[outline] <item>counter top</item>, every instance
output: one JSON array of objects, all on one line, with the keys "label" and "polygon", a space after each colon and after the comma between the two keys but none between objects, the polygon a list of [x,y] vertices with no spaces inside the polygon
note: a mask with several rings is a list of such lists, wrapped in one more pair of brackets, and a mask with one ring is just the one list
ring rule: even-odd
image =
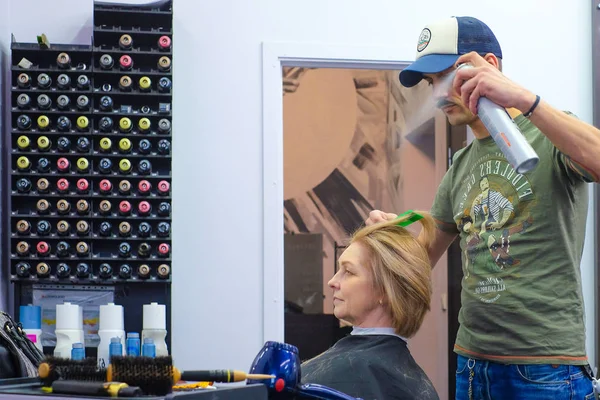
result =
[{"label": "counter top", "polygon": [[[174,392],[165,396],[150,396],[138,397],[138,399],[147,400],[268,400],[268,394],[267,389],[264,385],[258,384],[227,387],[222,386],[215,389],[204,389],[189,391]],[[107,397],[98,397],[49,394],[42,391],[39,383],[31,383],[31,381],[25,381],[22,383],[16,383],[0,384],[0,400],[62,400],[85,399],[107,399]]]}]

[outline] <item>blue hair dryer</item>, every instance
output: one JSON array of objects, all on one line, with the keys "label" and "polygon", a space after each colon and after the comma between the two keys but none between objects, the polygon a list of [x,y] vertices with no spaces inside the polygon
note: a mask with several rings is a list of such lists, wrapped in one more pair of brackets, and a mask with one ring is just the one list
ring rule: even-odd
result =
[{"label": "blue hair dryer", "polygon": [[271,394],[281,394],[283,399],[286,393],[295,395],[305,398],[328,400],[363,400],[350,396],[331,388],[322,385],[309,383],[305,384],[301,384],[301,366],[298,348],[293,345],[271,341],[267,341],[254,360],[250,369],[249,373],[254,374],[266,374],[273,375],[276,377],[268,380],[247,380],[248,384],[255,383],[260,383],[265,384]]}]

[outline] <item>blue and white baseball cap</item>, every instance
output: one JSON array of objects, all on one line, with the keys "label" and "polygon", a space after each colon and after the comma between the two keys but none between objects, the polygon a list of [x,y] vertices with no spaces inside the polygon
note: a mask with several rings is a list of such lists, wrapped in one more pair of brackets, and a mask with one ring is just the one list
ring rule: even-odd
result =
[{"label": "blue and white baseball cap", "polygon": [[482,55],[490,53],[501,59],[502,55],[501,48],[494,34],[486,24],[474,17],[451,17],[428,25],[423,29],[419,37],[417,45],[416,61],[400,72],[399,77],[401,84],[406,87],[413,87],[423,79],[423,73],[435,74],[443,71],[454,65],[460,56],[474,51]]}]

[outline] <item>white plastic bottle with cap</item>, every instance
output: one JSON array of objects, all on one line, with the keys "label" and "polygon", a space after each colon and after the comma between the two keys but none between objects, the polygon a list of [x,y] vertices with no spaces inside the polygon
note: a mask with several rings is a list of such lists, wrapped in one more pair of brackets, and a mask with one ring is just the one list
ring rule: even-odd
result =
[{"label": "white plastic bottle with cap", "polygon": [[145,338],[152,338],[154,342],[156,351],[156,357],[169,355],[165,339],[167,334],[166,325],[166,306],[164,305],[153,302],[154,303],[143,305],[143,317],[142,344]]},{"label": "white plastic bottle with cap", "polygon": [[56,346],[54,350],[54,356],[64,358],[71,358],[71,351],[73,347],[73,343],[84,343],[83,321],[82,316],[82,310],[79,305],[68,303],[70,302],[64,302],[66,303],[56,305],[56,327],[55,331],[56,339]]},{"label": "white plastic bottle with cap", "polygon": [[[108,304],[100,306],[100,317],[98,334],[100,338],[100,342],[97,349],[97,355],[98,365],[103,368],[108,366],[110,362],[110,347],[111,339],[116,337],[120,338],[123,350],[125,346],[124,315],[123,306],[112,303],[108,303]],[[125,355],[124,350],[121,355]]]}]

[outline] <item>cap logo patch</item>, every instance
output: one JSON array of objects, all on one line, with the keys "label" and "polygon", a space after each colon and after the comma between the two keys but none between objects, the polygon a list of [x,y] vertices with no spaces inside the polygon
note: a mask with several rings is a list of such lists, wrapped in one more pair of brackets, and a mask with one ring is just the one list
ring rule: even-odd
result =
[{"label": "cap logo patch", "polygon": [[430,42],[431,38],[431,32],[428,28],[424,28],[420,35],[418,40],[417,51],[421,52],[427,47]]}]

